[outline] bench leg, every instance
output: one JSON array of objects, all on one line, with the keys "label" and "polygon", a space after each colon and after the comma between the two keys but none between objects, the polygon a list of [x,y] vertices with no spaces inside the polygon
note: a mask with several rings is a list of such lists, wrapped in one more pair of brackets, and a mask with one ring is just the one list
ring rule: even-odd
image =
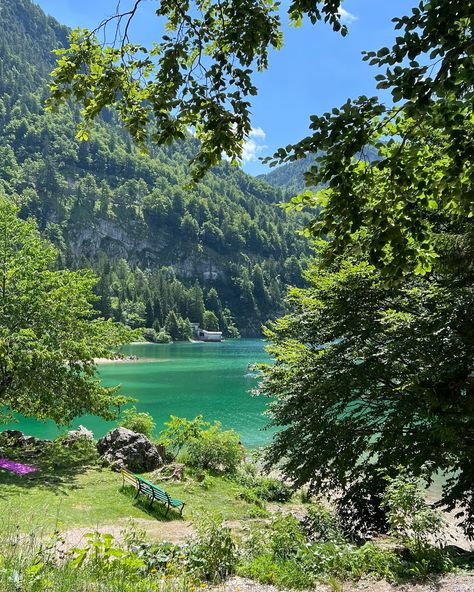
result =
[{"label": "bench leg", "polygon": [[166,518],[170,509],[170,505],[168,503],[167,505],[167,509],[165,514],[165,518]]},{"label": "bench leg", "polygon": [[184,504],[181,506],[180,513],[181,518],[183,516]]},{"label": "bench leg", "polygon": [[154,501],[154,499],[152,496],[149,506],[149,508],[151,508]]},{"label": "bench leg", "polygon": [[136,495],[135,494],[134,498],[135,500],[138,496],[140,492],[140,489],[138,489]]}]

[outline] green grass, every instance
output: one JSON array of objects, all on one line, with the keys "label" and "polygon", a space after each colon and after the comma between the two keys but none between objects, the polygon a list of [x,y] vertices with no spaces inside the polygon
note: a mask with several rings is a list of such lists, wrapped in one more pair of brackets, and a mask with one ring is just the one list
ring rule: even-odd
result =
[{"label": "green grass", "polygon": [[[141,495],[138,500],[133,499],[135,491],[131,488],[123,488],[121,475],[106,468],[89,467],[75,471],[71,470],[46,471],[22,476],[18,476],[0,469],[0,508],[3,516],[14,515],[21,528],[33,523],[49,528],[95,527],[120,522],[124,519],[144,519],[164,521],[180,520],[179,513],[171,511],[165,519],[165,507],[157,502],[149,509],[149,500]],[[204,513],[221,513],[224,519],[237,520],[252,517],[256,507],[238,498],[239,486],[228,478],[216,476],[206,479],[205,486],[193,481],[181,483],[157,483],[172,496],[185,502],[184,520],[193,519]]]}]

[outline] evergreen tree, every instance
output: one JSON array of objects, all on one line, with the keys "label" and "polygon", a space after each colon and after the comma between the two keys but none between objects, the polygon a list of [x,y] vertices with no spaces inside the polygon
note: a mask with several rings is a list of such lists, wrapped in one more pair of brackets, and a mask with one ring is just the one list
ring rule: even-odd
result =
[{"label": "evergreen tree", "polygon": [[166,318],[164,328],[166,333],[174,340],[179,340],[181,337],[181,328],[178,321],[178,318],[174,310],[171,310],[168,314]]}]

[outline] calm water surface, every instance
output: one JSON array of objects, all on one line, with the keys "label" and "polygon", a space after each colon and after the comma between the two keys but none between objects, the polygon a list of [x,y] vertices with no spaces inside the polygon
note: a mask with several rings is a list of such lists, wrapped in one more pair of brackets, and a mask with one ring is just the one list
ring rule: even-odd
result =
[{"label": "calm water surface", "polygon": [[[267,399],[251,396],[249,391],[256,386],[255,376],[249,369],[250,364],[271,361],[264,349],[263,340],[242,339],[225,341],[221,343],[180,343],[165,345],[145,344],[129,345],[122,350],[128,355],[137,355],[142,361],[127,363],[112,363],[100,365],[99,370],[104,385],[109,386],[120,384],[122,393],[138,399],[135,405],[139,411],[146,411],[152,414],[159,430],[170,415],[192,418],[201,413],[206,420],[220,420],[225,428],[233,428],[238,431],[244,444],[250,447],[262,446],[271,439],[271,431],[263,430],[268,420],[262,415]],[[20,423],[12,426],[34,436],[52,438],[60,432],[53,422],[42,423],[29,419],[21,419]],[[115,424],[88,415],[73,422],[76,426],[81,423],[92,430],[96,437],[100,437]]]}]

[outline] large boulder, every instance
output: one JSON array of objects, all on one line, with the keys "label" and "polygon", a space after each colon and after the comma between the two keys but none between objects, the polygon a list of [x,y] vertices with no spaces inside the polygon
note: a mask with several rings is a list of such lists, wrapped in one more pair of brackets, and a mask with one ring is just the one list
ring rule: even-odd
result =
[{"label": "large boulder", "polygon": [[115,470],[126,468],[134,472],[146,472],[154,470],[163,464],[162,459],[156,446],[150,442],[148,438],[142,434],[134,432],[128,429],[122,427],[118,427],[106,434],[103,438],[98,441],[97,446],[98,453],[102,458],[104,465],[109,466]]}]

